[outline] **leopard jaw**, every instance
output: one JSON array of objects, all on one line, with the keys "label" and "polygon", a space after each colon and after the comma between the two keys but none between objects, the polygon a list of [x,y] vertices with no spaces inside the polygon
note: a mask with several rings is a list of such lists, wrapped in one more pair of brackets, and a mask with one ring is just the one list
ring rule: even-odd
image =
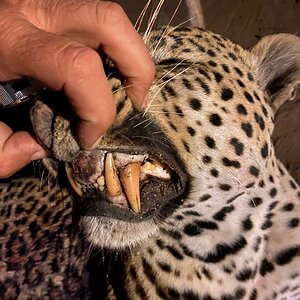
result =
[{"label": "leopard jaw", "polygon": [[106,187],[108,199],[111,204],[125,208],[130,207],[137,214],[140,210],[140,184],[147,184],[148,177],[155,177],[164,180],[171,180],[172,170],[158,159],[146,154],[139,154],[133,155],[122,153],[114,153],[108,152],[106,153],[101,151],[100,153],[106,157],[104,159],[100,158],[100,166],[96,167],[100,170],[100,175],[95,181],[95,174],[94,174],[88,178],[87,182],[82,179],[82,176],[77,179],[76,174],[78,170],[74,171],[74,165],[66,164],[66,173],[70,183],[76,193],[81,197],[83,194],[83,187],[87,184],[92,184],[98,187],[102,192]]}]

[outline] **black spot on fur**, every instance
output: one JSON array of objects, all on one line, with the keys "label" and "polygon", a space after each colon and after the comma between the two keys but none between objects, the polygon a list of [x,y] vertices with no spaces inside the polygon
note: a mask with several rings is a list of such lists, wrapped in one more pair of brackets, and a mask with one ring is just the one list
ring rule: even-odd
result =
[{"label": "black spot on fur", "polygon": [[234,210],[235,209],[233,205],[229,205],[231,206],[226,206],[224,207],[216,213],[213,216],[214,219],[218,221],[224,221],[227,215],[228,214]]},{"label": "black spot on fur", "polygon": [[236,138],[232,138],[230,142],[230,144],[234,146],[235,152],[238,156],[242,155],[244,150],[244,146],[243,143],[242,143]]},{"label": "black spot on fur", "polygon": [[262,111],[265,116],[268,117],[268,112],[264,105],[262,105]]},{"label": "black spot on fur", "polygon": [[206,155],[202,157],[203,162],[207,164],[212,162],[212,157],[211,157],[207,155]]},{"label": "black spot on fur", "polygon": [[123,102],[119,102],[116,109],[116,113],[118,114],[123,108],[125,104],[125,101],[121,101]]},{"label": "black spot on fur", "polygon": [[188,133],[192,136],[195,136],[196,132],[197,131],[193,130],[195,129],[189,126],[187,128]]},{"label": "black spot on fur", "polygon": [[181,253],[176,249],[170,246],[166,246],[166,248],[170,254],[174,257],[179,260],[183,260],[183,257]]},{"label": "black spot on fur", "polygon": [[175,131],[178,132],[178,130],[176,126],[170,121],[168,123],[171,128]]},{"label": "black spot on fur", "polygon": [[202,269],[202,273],[210,282],[213,278],[212,276],[211,273],[207,268],[203,267]]},{"label": "black spot on fur", "polygon": [[230,71],[227,65],[223,64],[222,63],[222,67],[224,71],[224,72],[229,73],[230,73]]},{"label": "black spot on fur", "polygon": [[243,77],[244,74],[243,73],[238,67],[234,67],[234,69],[239,76],[242,77]]},{"label": "black spot on fur", "polygon": [[233,91],[229,88],[224,88],[221,93],[221,99],[225,101],[227,101],[233,98]]},{"label": "black spot on fur", "polygon": [[241,127],[249,138],[251,138],[253,135],[253,129],[251,124],[249,123],[242,123]]},{"label": "black spot on fur", "polygon": [[210,89],[208,85],[199,77],[197,77],[196,76],[195,81],[200,84],[201,87],[204,91],[206,95],[209,95],[210,93]]},{"label": "black spot on fur", "polygon": [[172,268],[171,267],[168,263],[159,261],[157,264],[161,270],[167,273],[171,273],[172,272]]},{"label": "black spot on fur", "polygon": [[244,282],[249,280],[250,279],[251,279],[253,273],[252,269],[248,268],[245,268],[239,272],[236,276],[236,279],[239,281]]},{"label": "black spot on fur", "polygon": [[295,258],[298,256],[300,256],[300,246],[295,246],[286,249],[280,252],[276,257],[276,263],[279,265],[285,265],[289,263]]},{"label": "black spot on fur", "polygon": [[217,178],[219,175],[219,173],[217,169],[214,168],[210,170],[210,172],[212,176]]},{"label": "black spot on fur", "polygon": [[244,88],[245,86],[245,84],[239,79],[238,78],[237,82],[240,87]]},{"label": "black spot on fur", "polygon": [[223,165],[230,167],[239,168],[241,167],[241,164],[237,161],[235,160],[231,160],[226,157],[225,157],[221,160],[223,161]]},{"label": "black spot on fur", "polygon": [[236,108],[237,108],[238,113],[240,113],[242,115],[247,115],[247,111],[245,106],[242,104],[238,104]]},{"label": "black spot on fur", "polygon": [[249,81],[254,81],[254,78],[252,74],[250,73],[248,73],[247,76]]},{"label": "black spot on fur", "polygon": [[202,202],[203,202],[211,198],[211,195],[207,194],[204,194],[204,195],[200,197],[199,201]]},{"label": "black spot on fur", "polygon": [[189,90],[194,90],[194,88],[192,84],[191,85],[190,81],[185,78],[183,78],[182,80],[182,84],[185,85],[183,86]]},{"label": "black spot on fur", "polygon": [[254,103],[254,99],[253,98],[249,93],[245,91],[244,94],[248,102],[253,103]]},{"label": "black spot on fur", "polygon": [[248,216],[244,221],[243,219],[242,225],[242,229],[245,231],[249,231],[253,228],[253,224],[250,218],[250,216]]},{"label": "black spot on fur", "polygon": [[200,110],[202,106],[200,100],[196,98],[193,98],[189,100],[190,107],[196,111],[199,111]]},{"label": "black spot on fur", "polygon": [[208,55],[212,57],[216,57],[216,53],[212,50],[210,48],[207,52]]},{"label": "black spot on fur", "polygon": [[164,90],[168,95],[173,97],[177,97],[178,95],[174,89],[169,85],[165,85]]},{"label": "black spot on fur", "polygon": [[270,191],[270,193],[269,193],[272,198],[274,198],[277,194],[277,189],[276,188],[272,188]]},{"label": "black spot on fur", "polygon": [[209,80],[211,80],[211,79],[207,72],[204,70],[200,68],[199,67],[198,72]]},{"label": "black spot on fur", "polygon": [[230,52],[229,51],[228,55],[232,60],[237,61],[237,57],[234,53]]},{"label": "black spot on fur", "polygon": [[209,263],[218,263],[225,259],[228,255],[232,255],[236,254],[247,245],[247,242],[245,238],[241,236],[237,240],[230,243],[227,243],[217,244],[214,250],[213,251],[208,253],[204,256],[197,256],[200,260]]},{"label": "black spot on fur", "polygon": [[152,268],[148,262],[147,262],[145,258],[142,258],[142,262],[143,270],[144,273],[151,283],[155,283],[155,279],[156,277],[154,272]]},{"label": "black spot on fur", "polygon": [[168,288],[168,293],[171,299],[180,299],[180,294],[176,289],[172,288]]},{"label": "black spot on fur", "polygon": [[290,211],[294,211],[293,210],[295,206],[293,203],[288,203],[286,204],[282,207],[282,211],[286,212]]},{"label": "black spot on fur", "polygon": [[260,203],[261,205],[263,201],[262,198],[258,197],[255,197],[250,199],[248,204],[249,204],[250,207],[256,207],[260,205]]},{"label": "black spot on fur", "polygon": [[190,149],[189,145],[186,141],[182,140],[183,145],[185,149],[188,153],[190,153]]},{"label": "black spot on fur", "polygon": [[254,114],[255,120],[259,126],[261,130],[264,130],[265,128],[265,123],[262,117],[260,116],[255,112]]},{"label": "black spot on fur", "polygon": [[231,188],[231,186],[227,184],[220,184],[220,186],[219,186],[221,190],[225,191],[229,191]]},{"label": "black spot on fur", "polygon": [[174,109],[177,115],[182,116],[180,117],[184,117],[184,114],[182,110],[178,105],[174,105]]},{"label": "black spot on fur", "polygon": [[214,113],[210,115],[209,119],[211,123],[215,126],[220,126],[222,124],[222,120],[220,116],[219,115],[219,114]]},{"label": "black spot on fur", "polygon": [[299,218],[293,218],[289,220],[288,223],[288,227],[292,229],[298,227],[300,222]]},{"label": "black spot on fur", "polygon": [[268,145],[266,142],[263,147],[261,149],[261,154],[263,158],[266,158],[268,155]]},{"label": "black spot on fur", "polygon": [[223,77],[220,73],[216,72],[213,72],[214,77],[216,82],[219,83],[220,83],[223,78]]},{"label": "black spot on fur", "polygon": [[259,175],[259,171],[255,166],[251,166],[249,170],[251,175],[252,175],[256,177],[260,176]]},{"label": "black spot on fur", "polygon": [[206,136],[205,139],[206,144],[209,148],[214,149],[216,145],[215,142],[216,141],[212,138],[208,136]]},{"label": "black spot on fur", "polygon": [[259,271],[261,276],[265,276],[268,273],[270,273],[274,271],[274,267],[272,263],[266,259],[264,258],[261,263]]},{"label": "black spot on fur", "polygon": [[[185,290],[182,295],[183,299],[186,300],[200,300],[200,297],[192,291],[189,290]],[[205,300],[209,300],[211,299],[205,298],[202,299]]]},{"label": "black spot on fur", "polygon": [[217,63],[214,61],[210,60],[208,63],[210,66],[215,67],[217,66]]}]

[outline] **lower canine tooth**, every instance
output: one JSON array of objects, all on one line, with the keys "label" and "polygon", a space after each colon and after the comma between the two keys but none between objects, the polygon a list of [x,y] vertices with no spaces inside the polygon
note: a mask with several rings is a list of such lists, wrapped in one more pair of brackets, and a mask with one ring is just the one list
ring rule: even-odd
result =
[{"label": "lower canine tooth", "polygon": [[119,196],[122,192],[122,188],[118,177],[114,163],[113,157],[112,153],[107,153],[105,161],[105,180],[107,189],[110,196],[113,197]]},{"label": "lower canine tooth", "polygon": [[125,168],[120,170],[120,178],[123,185],[126,196],[131,207],[134,212],[137,213],[140,211],[140,191],[139,187],[140,167],[140,163],[130,163],[132,164],[128,164]]},{"label": "lower canine tooth", "polygon": [[82,191],[81,186],[74,178],[72,174],[72,170],[70,166],[69,167],[67,163],[65,166],[66,173],[69,181],[72,187],[76,193],[80,196],[82,196]]}]

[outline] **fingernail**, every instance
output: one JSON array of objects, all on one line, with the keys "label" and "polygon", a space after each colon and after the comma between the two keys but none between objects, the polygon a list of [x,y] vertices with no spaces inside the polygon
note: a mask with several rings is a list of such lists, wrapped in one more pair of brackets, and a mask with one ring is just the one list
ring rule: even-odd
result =
[{"label": "fingernail", "polygon": [[147,108],[149,100],[149,95],[147,94],[144,99],[143,102],[141,109],[142,107],[142,110],[145,110]]},{"label": "fingernail", "polygon": [[31,157],[31,161],[36,160],[38,160],[46,157],[47,156],[47,152],[44,150],[39,150],[38,152],[34,153]]},{"label": "fingernail", "polygon": [[100,143],[102,139],[102,136],[99,136],[101,137],[97,139],[96,142],[86,149],[84,150],[92,150],[96,148],[97,148],[97,147]]}]

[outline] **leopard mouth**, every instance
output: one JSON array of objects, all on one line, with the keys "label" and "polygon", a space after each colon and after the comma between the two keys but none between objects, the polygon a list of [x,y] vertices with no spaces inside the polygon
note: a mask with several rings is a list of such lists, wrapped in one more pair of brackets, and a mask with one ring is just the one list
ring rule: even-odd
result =
[{"label": "leopard mouth", "polygon": [[182,167],[177,158],[169,154],[158,153],[141,149],[130,151],[123,149],[111,150],[113,149],[98,149],[90,151],[81,151],[73,162],[66,164],[66,173],[70,183],[80,200],[80,214],[86,216],[102,216],[130,221],[141,221],[149,218],[156,214],[170,203],[175,203],[185,191],[187,181],[187,177]]}]

